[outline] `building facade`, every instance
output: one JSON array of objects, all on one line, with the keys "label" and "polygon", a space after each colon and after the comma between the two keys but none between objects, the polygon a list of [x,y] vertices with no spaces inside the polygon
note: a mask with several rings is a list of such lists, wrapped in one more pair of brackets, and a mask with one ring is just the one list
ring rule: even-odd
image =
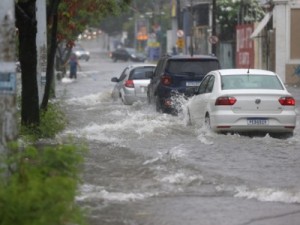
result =
[{"label": "building facade", "polygon": [[274,5],[273,14],[273,27],[275,34],[275,70],[283,79],[285,83],[290,84],[300,84],[300,24],[299,26],[300,18],[300,0],[273,0]]},{"label": "building facade", "polygon": [[[287,84],[300,84],[300,28],[299,24],[300,18],[300,0],[261,0],[262,6],[269,9],[261,22],[256,25],[256,27],[250,37],[254,40],[255,50],[255,67],[259,68],[272,70],[279,74],[283,81]],[[271,27],[267,25],[271,23]]]}]

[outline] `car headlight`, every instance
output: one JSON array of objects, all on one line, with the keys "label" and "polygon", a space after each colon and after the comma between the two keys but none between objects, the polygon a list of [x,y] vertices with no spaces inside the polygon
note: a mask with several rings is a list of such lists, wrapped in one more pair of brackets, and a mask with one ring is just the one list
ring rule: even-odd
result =
[{"label": "car headlight", "polygon": [[132,58],[136,58],[136,55],[135,54],[131,54]]}]

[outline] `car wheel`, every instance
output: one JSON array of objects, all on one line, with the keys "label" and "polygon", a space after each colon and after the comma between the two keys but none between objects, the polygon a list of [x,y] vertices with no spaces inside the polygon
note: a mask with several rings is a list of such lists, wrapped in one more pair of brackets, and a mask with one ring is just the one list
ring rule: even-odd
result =
[{"label": "car wheel", "polygon": [[162,112],[162,108],[160,100],[158,96],[156,96],[156,102],[155,100],[156,110],[158,112]]},{"label": "car wheel", "polygon": [[113,59],[113,62],[117,62],[117,58],[115,56]]},{"label": "car wheel", "polygon": [[191,117],[189,108],[187,108],[187,125],[190,126],[192,125]]},{"label": "car wheel", "polygon": [[147,92],[147,98],[148,104],[151,104],[151,99],[150,94],[151,93]]},{"label": "car wheel", "polygon": [[204,123],[205,121],[205,127],[210,130],[211,130],[211,125],[210,118],[209,114],[206,114],[205,119]]},{"label": "car wheel", "polygon": [[273,138],[281,139],[285,139],[293,137],[293,132],[288,132],[284,133],[269,133],[269,135]]}]

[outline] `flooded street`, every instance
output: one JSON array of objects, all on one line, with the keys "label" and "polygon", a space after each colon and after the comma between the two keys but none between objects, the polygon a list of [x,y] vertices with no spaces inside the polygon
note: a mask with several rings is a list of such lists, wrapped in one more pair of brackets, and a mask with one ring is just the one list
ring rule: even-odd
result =
[{"label": "flooded street", "polygon": [[[101,43],[94,42],[86,45],[91,52],[91,58],[88,62],[80,61],[82,70],[78,75],[76,82],[65,78],[57,83],[57,97],[62,100],[69,122],[68,128],[58,138],[64,139],[72,136],[79,143],[86,143],[89,148],[85,161],[82,184],[77,200],[87,211],[89,224],[94,225],[248,225],[300,225],[300,114],[297,119],[297,127],[293,137],[288,139],[277,139],[269,137],[251,137],[236,135],[224,135],[212,133],[200,126],[187,126],[184,112],[178,116],[157,113],[154,107],[146,102],[138,102],[131,106],[126,106],[120,101],[113,101],[111,94],[114,84],[110,81],[112,77],[118,76],[128,63],[124,62],[115,63],[100,49]],[[289,89],[296,99],[298,110],[300,112],[300,88],[290,87]]]}]

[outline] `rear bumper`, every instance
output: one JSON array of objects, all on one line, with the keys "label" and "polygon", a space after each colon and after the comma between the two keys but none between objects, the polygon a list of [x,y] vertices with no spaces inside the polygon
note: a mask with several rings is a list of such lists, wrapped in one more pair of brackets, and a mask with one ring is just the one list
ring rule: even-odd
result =
[{"label": "rear bumper", "polygon": [[[296,113],[293,111],[286,111],[282,113],[278,114],[268,114],[264,115],[250,114],[239,115],[227,113],[223,111],[210,115],[211,125],[211,129],[217,132],[227,131],[246,132],[252,132],[256,131],[261,132],[268,132],[281,133],[292,132],[296,126]],[[268,118],[268,125],[248,125],[247,118],[261,118]]]},{"label": "rear bumper", "polygon": [[134,91],[130,91],[126,90],[123,95],[123,97],[126,103],[131,105],[132,104],[135,102],[140,101],[146,101],[147,99],[147,95],[146,93],[142,94],[136,95]]}]

